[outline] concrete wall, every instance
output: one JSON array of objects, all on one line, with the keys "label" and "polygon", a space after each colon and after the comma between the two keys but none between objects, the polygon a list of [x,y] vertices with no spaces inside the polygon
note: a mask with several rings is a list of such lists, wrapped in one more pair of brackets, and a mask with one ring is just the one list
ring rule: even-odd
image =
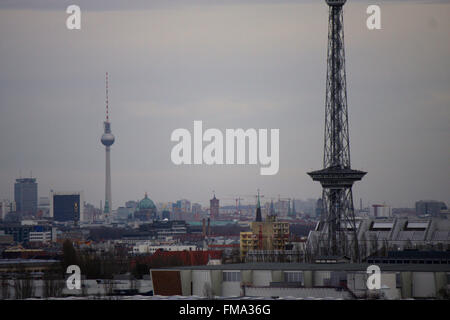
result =
[{"label": "concrete wall", "polygon": [[441,296],[440,291],[442,290],[446,290],[448,284],[447,281],[447,273],[443,272],[438,272],[436,273],[435,274],[435,285],[438,298],[439,297]]},{"label": "concrete wall", "polygon": [[326,279],[330,279],[331,275],[331,272],[329,271],[315,271],[313,274],[313,286],[324,286],[324,280]]},{"label": "concrete wall", "polygon": [[222,282],[221,295],[227,297],[234,297],[241,296],[242,291],[241,286],[242,276],[242,272],[239,270],[228,270],[225,272],[240,272],[241,276],[241,280],[235,281],[223,281],[223,275],[222,278]]},{"label": "concrete wall", "polygon": [[192,294],[198,296],[204,297],[206,292],[204,291],[209,287],[212,291],[211,274],[209,270],[193,270],[192,273],[192,286],[193,290]]},{"label": "concrete wall", "polygon": [[254,286],[269,286],[270,282],[272,282],[272,271],[268,270],[253,270],[253,277],[252,282]]},{"label": "concrete wall", "polygon": [[284,272],[280,270],[275,270],[273,271],[272,272],[272,282],[280,282],[284,281]]},{"label": "concrete wall", "polygon": [[412,283],[412,294],[413,298],[431,298],[436,297],[436,288],[434,274],[433,272],[413,272],[412,277],[413,282]]},{"label": "concrete wall", "polygon": [[222,282],[223,278],[222,274],[222,270],[211,270],[211,274],[212,290],[213,295],[220,295],[222,291]]},{"label": "concrete wall", "polygon": [[304,271],[303,274],[304,282],[304,286],[308,288],[312,287],[313,285],[313,271]]},{"label": "concrete wall", "polygon": [[347,291],[338,291],[333,288],[274,288],[276,287],[268,288],[263,288],[257,287],[255,288],[247,288],[246,295],[256,297],[285,297],[308,298],[312,298],[323,297],[337,299],[349,299],[350,297]]},{"label": "concrete wall", "polygon": [[192,271],[190,270],[181,270],[180,273],[182,289],[182,295],[187,296],[193,295],[192,294],[191,290],[192,278]]},{"label": "concrete wall", "polygon": [[241,273],[241,281],[244,283],[252,283],[253,275],[253,274],[252,270],[242,270]]},{"label": "concrete wall", "polygon": [[412,297],[412,272],[402,272],[400,273],[401,281],[401,287],[402,285],[401,291],[401,295],[403,299],[413,298]]},{"label": "concrete wall", "polygon": [[396,288],[396,274],[395,272],[389,273],[383,273],[382,271],[381,276],[381,284],[382,290],[385,295],[386,299],[400,299],[401,297],[401,290]]}]

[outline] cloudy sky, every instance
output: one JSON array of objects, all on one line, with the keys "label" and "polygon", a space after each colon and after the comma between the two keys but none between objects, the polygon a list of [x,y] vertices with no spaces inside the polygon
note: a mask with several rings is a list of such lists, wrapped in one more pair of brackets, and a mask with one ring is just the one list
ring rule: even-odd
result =
[{"label": "cloudy sky", "polygon": [[[61,191],[83,190],[87,201],[98,205],[104,197],[104,147],[100,144],[105,108],[105,71],[110,73],[110,101],[112,128],[117,140],[112,148],[112,195],[114,208],[128,200],[142,198],[145,192],[156,202],[185,198],[206,204],[214,189],[219,198],[254,194],[258,187],[268,200],[272,197],[318,198],[321,193],[320,185],[310,179],[305,172],[322,167],[328,9],[324,1],[236,0],[109,1],[1,0],[0,6],[0,198],[13,198],[13,179],[32,174],[38,179],[40,196],[48,196],[50,189]],[[377,1],[381,8],[382,30],[369,31],[366,27],[366,7],[374,2],[349,0],[345,6],[345,36],[352,167],[368,171],[367,176],[353,188],[355,202],[376,203],[412,207],[417,199],[435,199],[450,202],[449,182],[450,178],[450,5],[448,1]],[[226,128],[276,128],[280,130],[280,170],[276,176],[260,176],[259,165],[195,166],[175,166],[169,157],[175,143],[170,141],[172,130],[186,128],[193,132],[193,120],[202,120],[204,128],[217,128],[224,132]],[[66,28],[66,7],[71,4],[79,4],[82,11],[81,31],[71,31]]]}]

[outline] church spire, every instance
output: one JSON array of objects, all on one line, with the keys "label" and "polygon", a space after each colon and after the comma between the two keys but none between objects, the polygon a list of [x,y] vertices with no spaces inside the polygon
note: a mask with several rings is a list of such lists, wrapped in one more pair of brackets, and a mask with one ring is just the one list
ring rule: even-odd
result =
[{"label": "church spire", "polygon": [[257,199],[256,216],[256,222],[262,222],[262,217],[261,210],[260,199],[259,188],[258,190]]}]

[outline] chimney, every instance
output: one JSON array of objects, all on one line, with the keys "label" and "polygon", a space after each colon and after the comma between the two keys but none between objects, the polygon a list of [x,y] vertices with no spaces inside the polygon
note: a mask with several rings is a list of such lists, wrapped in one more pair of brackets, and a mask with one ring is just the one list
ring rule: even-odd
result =
[{"label": "chimney", "polygon": [[206,227],[205,222],[206,224],[205,219],[204,217],[202,220],[202,237],[205,238],[206,234]]},{"label": "chimney", "polygon": [[211,236],[211,231],[210,222],[210,218],[208,218],[207,224],[208,232],[208,236]]}]

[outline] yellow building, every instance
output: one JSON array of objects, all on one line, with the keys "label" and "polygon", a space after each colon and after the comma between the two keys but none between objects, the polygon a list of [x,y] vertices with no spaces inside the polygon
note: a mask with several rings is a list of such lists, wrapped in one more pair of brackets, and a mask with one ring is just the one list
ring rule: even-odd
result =
[{"label": "yellow building", "polygon": [[241,232],[240,235],[240,252],[241,260],[244,258],[249,250],[255,250],[258,248],[258,244],[257,240],[256,235],[253,234],[253,232]]},{"label": "yellow building", "polygon": [[256,221],[251,223],[251,231],[247,232],[240,232],[240,254],[242,261],[250,250],[284,250],[286,244],[289,238],[289,222],[284,222],[276,221],[276,217],[273,208],[273,202],[271,205],[271,212],[264,221],[262,221],[259,197],[258,199],[256,217]]}]

